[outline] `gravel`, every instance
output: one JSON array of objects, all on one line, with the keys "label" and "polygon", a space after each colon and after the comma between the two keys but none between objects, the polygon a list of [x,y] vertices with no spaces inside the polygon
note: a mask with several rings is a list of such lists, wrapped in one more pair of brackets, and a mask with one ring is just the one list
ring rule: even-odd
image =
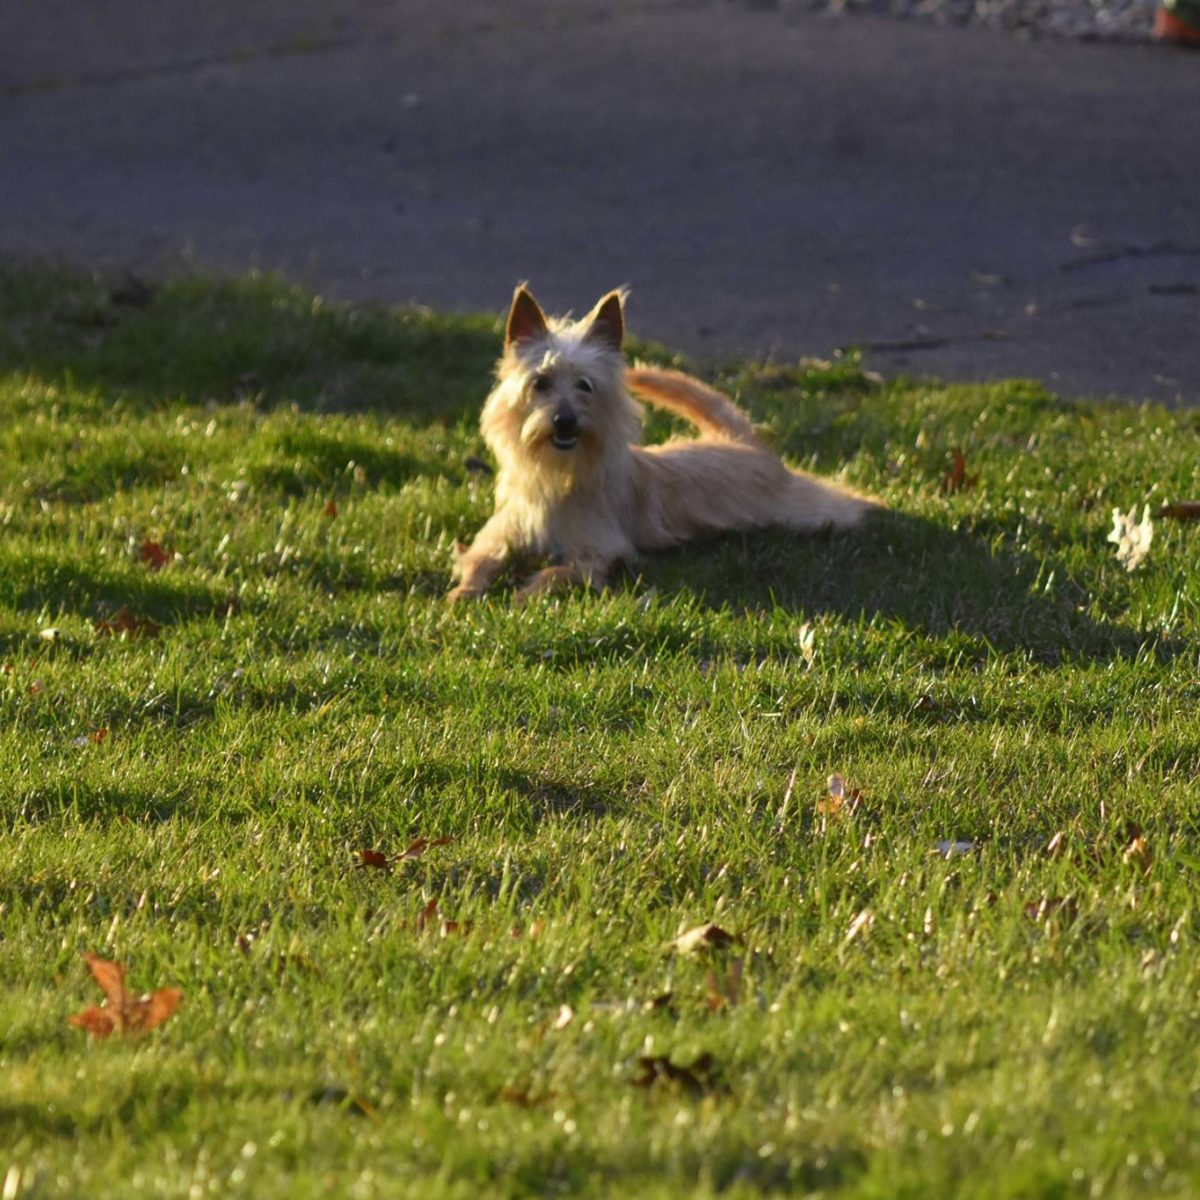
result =
[{"label": "gravel", "polygon": [[1151,40],[1156,6],[1155,0],[749,0],[757,7],[773,7],[792,12],[817,12],[833,16],[862,13],[919,20],[942,25],[973,25],[1009,31],[1021,36],[1063,37],[1080,40],[1137,42]]}]

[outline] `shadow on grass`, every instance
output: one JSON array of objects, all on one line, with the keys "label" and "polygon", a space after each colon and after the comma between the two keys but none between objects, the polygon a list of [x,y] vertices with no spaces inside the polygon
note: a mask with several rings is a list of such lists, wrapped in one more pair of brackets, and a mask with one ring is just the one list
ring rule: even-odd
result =
[{"label": "shadow on grass", "polygon": [[489,317],[438,317],[422,310],[328,304],[304,289],[269,277],[219,279],[186,278],[158,286],[53,267],[26,267],[0,261],[0,373],[30,374],[49,383],[70,379],[76,387],[116,397],[133,410],[152,410],[170,399],[198,403],[253,401],[265,408],[292,405],[313,412],[379,412],[450,424],[477,415],[500,347],[499,329]]},{"label": "shadow on grass", "polygon": [[766,610],[787,609],[801,621],[832,613],[844,620],[895,623],[901,633],[930,639],[930,651],[945,659],[945,665],[986,659],[991,651],[1024,653],[1033,662],[1052,665],[1065,661],[1107,661],[1152,651],[1159,657],[1170,658],[1180,649],[1156,637],[1087,615],[1088,591],[1059,567],[1051,584],[1049,566],[1019,552],[995,548],[982,538],[951,530],[922,518],[889,511],[856,532],[801,538],[779,531],[732,536],[647,559],[642,565],[642,581],[667,594],[685,587],[696,591],[708,606]]},{"label": "shadow on grass", "polygon": [[160,625],[207,617],[222,617],[239,605],[230,588],[215,588],[182,578],[142,571],[128,574],[72,558],[68,553],[25,553],[8,565],[0,555],[0,607],[27,612],[49,611],[52,615],[75,614],[94,621],[109,620],[122,609]]},{"label": "shadow on grass", "polygon": [[[447,424],[476,420],[501,338],[492,319],[437,316],[419,311],[328,305],[305,290],[268,278],[223,280],[189,279],[141,287],[76,272],[0,265],[0,371],[31,372],[47,380],[65,380],[135,408],[153,409],[171,397],[197,403],[252,401],[265,407],[293,405],[310,412],[370,411]],[[830,612],[850,621],[883,619],[933,641],[929,652],[954,662],[1017,650],[1042,663],[1127,657],[1148,650],[1169,658],[1175,648],[1119,625],[1087,616],[1087,591],[1059,569],[1052,585],[1039,560],[926,520],[892,513],[851,536],[799,538],[778,531],[726,538],[648,559],[641,567],[644,579],[663,593],[691,590],[713,606],[790,610],[803,619]],[[362,440],[289,433],[259,482],[285,492],[327,486],[351,458],[366,465],[369,475],[396,485],[439,466]],[[61,579],[0,586],[0,601],[21,607],[94,605],[107,600],[112,587],[60,564]],[[199,589],[193,594],[113,598],[114,603],[144,604],[154,620],[218,610],[223,600]],[[855,421],[838,434],[842,439],[875,440]],[[296,460],[310,464],[297,476]]]}]

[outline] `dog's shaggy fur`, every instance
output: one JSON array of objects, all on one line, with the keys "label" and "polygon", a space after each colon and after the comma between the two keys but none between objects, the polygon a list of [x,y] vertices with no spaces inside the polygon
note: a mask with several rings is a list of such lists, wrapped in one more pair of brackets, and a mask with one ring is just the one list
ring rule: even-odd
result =
[{"label": "dog's shaggy fur", "polygon": [[[614,566],[706,534],[778,526],[799,531],[852,527],[878,505],[846,488],[789,469],[757,437],[747,416],[728,398],[681,372],[641,367],[627,369],[622,354],[623,294],[611,292],[581,321],[548,319],[523,285],[514,294],[496,383],[483,409],[480,429],[498,461],[495,511],[470,547],[457,547],[456,585],[448,596],[453,600],[481,596],[515,556],[538,556],[551,561],[516,594],[520,598],[582,582],[601,588]],[[654,446],[639,446],[642,410],[629,391],[694,423],[702,436]]]}]

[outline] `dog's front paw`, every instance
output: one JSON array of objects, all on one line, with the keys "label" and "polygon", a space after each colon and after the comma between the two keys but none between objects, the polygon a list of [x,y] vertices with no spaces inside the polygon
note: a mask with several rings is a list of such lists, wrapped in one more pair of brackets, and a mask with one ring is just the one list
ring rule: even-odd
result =
[{"label": "dog's front paw", "polygon": [[446,603],[458,603],[482,598],[484,593],[481,589],[469,587],[460,584],[450,590],[445,597]]}]

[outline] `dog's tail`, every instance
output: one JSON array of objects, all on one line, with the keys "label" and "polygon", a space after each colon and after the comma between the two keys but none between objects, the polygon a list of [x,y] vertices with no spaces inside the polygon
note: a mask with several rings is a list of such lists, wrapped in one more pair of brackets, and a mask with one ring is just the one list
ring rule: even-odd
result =
[{"label": "dog's tail", "polygon": [[625,383],[639,396],[691,422],[702,431],[744,441],[758,441],[749,417],[726,396],[683,372],[636,365],[626,370]]}]

